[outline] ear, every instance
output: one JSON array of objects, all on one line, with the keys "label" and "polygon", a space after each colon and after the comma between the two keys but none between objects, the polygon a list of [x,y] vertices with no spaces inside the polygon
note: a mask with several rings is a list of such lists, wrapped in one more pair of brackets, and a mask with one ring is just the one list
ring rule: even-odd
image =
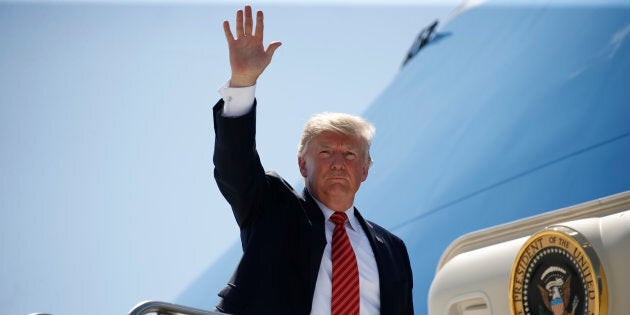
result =
[{"label": "ear", "polygon": [[298,157],[298,164],[301,175],[305,178],[307,177],[306,160],[302,157]]},{"label": "ear", "polygon": [[361,182],[365,181],[367,179],[369,171],[370,166],[369,163],[365,163],[362,167],[362,173]]}]

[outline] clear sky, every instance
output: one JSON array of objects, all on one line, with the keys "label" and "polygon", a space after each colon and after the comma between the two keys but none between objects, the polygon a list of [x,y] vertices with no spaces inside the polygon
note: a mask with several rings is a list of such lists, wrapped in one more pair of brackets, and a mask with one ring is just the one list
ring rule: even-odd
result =
[{"label": "clear sky", "polygon": [[[93,3],[65,1],[20,3],[0,1],[0,178],[0,314],[47,312],[55,314],[118,314],[127,312],[136,302],[149,299],[171,301],[238,239],[238,229],[212,178],[212,132],[211,108],[218,98],[216,90],[230,75],[221,21],[232,18],[242,2],[191,1],[187,3],[139,0]],[[264,165],[296,184],[300,182],[296,164],[296,147],[303,124],[312,113],[336,110],[360,115],[395,76],[408,49],[421,29],[436,19],[444,20],[454,6],[451,0],[447,6],[420,5],[418,1],[379,2],[377,6],[351,1],[341,5],[324,2],[252,1],[253,8],[266,11],[266,39],[283,41],[257,88],[259,104],[258,146]]]}]

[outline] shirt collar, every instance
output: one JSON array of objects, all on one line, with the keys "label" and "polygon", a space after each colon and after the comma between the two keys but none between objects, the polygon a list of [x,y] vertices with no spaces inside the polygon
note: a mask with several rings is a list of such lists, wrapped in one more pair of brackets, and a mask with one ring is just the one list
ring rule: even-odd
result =
[{"label": "shirt collar", "polygon": [[[358,220],[355,215],[355,209],[353,204],[352,206],[343,212],[347,215],[350,226],[354,231],[360,231],[360,226]],[[313,197],[313,198],[321,210],[325,218],[325,222],[330,222],[329,220],[332,215],[335,211],[330,209],[317,199],[318,198]]]}]

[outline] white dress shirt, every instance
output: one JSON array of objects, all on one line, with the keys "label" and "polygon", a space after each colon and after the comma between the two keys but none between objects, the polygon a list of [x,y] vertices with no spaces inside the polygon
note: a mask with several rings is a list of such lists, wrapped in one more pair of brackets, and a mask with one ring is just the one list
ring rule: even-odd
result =
[{"label": "white dress shirt", "polygon": [[[345,225],[348,236],[356,257],[359,273],[360,297],[360,315],[380,314],[380,287],[378,269],[372,248],[366,235],[354,213],[354,206],[345,211],[348,217]],[[321,261],[312,302],[311,315],[326,315],[331,313],[332,277],[332,263],[331,252],[332,236],[335,226],[333,222],[329,220],[334,211],[315,199],[325,218],[325,234],[327,243],[325,246]],[[255,97],[255,86],[237,88],[229,87],[229,81],[218,90],[224,101],[223,116],[228,117],[236,117],[244,115],[251,110]]]},{"label": "white dress shirt", "polygon": [[249,112],[253,105],[255,97],[255,85],[246,87],[235,88],[229,86],[229,81],[220,87],[218,91],[224,101],[224,106],[222,115],[225,117],[236,117],[244,115]]},{"label": "white dress shirt", "polygon": [[[345,225],[348,236],[356,257],[359,272],[360,312],[361,315],[380,314],[380,297],[379,274],[372,248],[367,237],[354,213],[354,206],[353,206],[345,211],[348,218]],[[332,264],[331,253],[332,235],[335,227],[335,223],[329,220],[334,212],[319,201],[315,199],[323,213],[325,218],[325,232],[327,244],[326,244],[319,269],[313,298],[311,314],[316,315],[323,315],[331,313],[332,280]]]}]

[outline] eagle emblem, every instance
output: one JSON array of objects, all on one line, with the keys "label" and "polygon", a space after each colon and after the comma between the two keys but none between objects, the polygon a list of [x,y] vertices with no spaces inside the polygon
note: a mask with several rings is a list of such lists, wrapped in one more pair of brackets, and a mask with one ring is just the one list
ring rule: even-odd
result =
[{"label": "eagle emblem", "polygon": [[[579,298],[575,295],[570,307],[569,303],[571,296],[571,275],[563,268],[556,266],[549,266],[543,273],[540,279],[544,287],[540,284],[537,285],[544,305],[547,311],[554,315],[573,315],[579,303]],[[547,313],[541,310],[541,313]]]},{"label": "eagle emblem", "polygon": [[514,262],[510,279],[510,307],[512,315],[607,315],[607,297],[605,273],[592,244],[581,234],[577,231],[565,226],[551,226],[529,237],[522,246]]}]

